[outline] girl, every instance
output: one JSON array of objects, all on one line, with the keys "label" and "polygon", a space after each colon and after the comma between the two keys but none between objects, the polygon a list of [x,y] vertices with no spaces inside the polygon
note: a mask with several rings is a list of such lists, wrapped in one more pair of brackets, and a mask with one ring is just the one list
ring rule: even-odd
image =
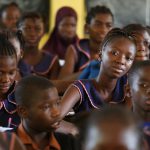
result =
[{"label": "girl", "polygon": [[71,44],[75,44],[77,42],[78,38],[78,36],[76,34],[77,18],[77,14],[73,8],[69,7],[63,7],[58,10],[56,15],[55,26],[48,41],[47,42],[44,47],[43,50],[48,52],[52,54],[58,55],[60,59],[64,59],[64,58],[66,51],[67,47]]},{"label": "girl", "polygon": [[122,30],[120,29],[114,29],[108,33],[105,38],[101,46],[100,52],[102,52],[101,57],[102,61],[101,62],[99,74],[97,78],[98,79],[88,80],[79,80],[70,86],[64,95],[62,99],[61,108],[61,114],[63,118],[69,111],[73,106],[76,113],[84,110],[89,111],[94,108],[97,109],[101,109],[106,103],[110,103],[114,104],[123,103],[125,95],[124,91],[124,87],[126,84],[127,80],[126,76],[124,76],[128,71],[133,63],[136,51],[136,46],[134,41],[132,37]]},{"label": "girl", "polygon": [[34,12],[27,12],[29,13],[24,14],[19,21],[18,25],[20,30],[21,30],[25,41],[25,47],[23,59],[28,65],[30,65],[31,72],[37,75],[43,76],[49,79],[56,79],[60,68],[58,60],[58,57],[56,56],[51,55],[44,52],[42,52],[38,49],[38,45],[41,38],[44,33],[44,23],[42,18],[38,13]]},{"label": "girl", "polygon": [[20,118],[17,113],[16,106],[16,104],[14,94],[14,89],[16,84],[15,80],[17,71],[17,57],[15,48],[13,46],[6,38],[3,34],[0,34],[0,126],[7,127],[16,127],[20,122]]},{"label": "girl", "polygon": [[69,46],[66,53],[65,58],[65,64],[62,69],[59,76],[59,79],[63,79],[68,80],[72,79],[77,79],[78,76],[84,68],[88,65],[91,60],[99,58],[98,57],[98,50],[99,46],[104,38],[108,31],[112,29],[113,22],[114,18],[112,13],[110,9],[104,6],[96,6],[92,8],[91,9],[88,13],[86,19],[86,26],[85,24],[86,29],[89,34],[89,39],[82,39],[74,45]]}]

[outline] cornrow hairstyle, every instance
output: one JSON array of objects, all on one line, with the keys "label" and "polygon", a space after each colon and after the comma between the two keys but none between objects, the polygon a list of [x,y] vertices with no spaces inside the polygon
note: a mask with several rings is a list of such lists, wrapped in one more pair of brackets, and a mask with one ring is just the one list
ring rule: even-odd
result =
[{"label": "cornrow hairstyle", "polygon": [[9,42],[4,33],[0,33],[0,56],[14,56],[14,54],[17,60],[17,56],[16,51],[13,45]]},{"label": "cornrow hairstyle", "polygon": [[40,13],[36,12],[27,12],[25,13],[24,13],[18,21],[17,23],[17,27],[20,28],[25,20],[28,19],[33,19],[33,20],[37,19],[41,19],[44,24],[44,22],[43,18]]},{"label": "cornrow hairstyle", "polygon": [[105,6],[101,6],[97,5],[97,6],[91,8],[87,15],[86,19],[86,23],[89,24],[90,24],[92,19],[98,14],[110,14],[112,17],[113,22],[114,20],[114,16],[110,9],[109,8]]},{"label": "cornrow hairstyle", "polygon": [[139,32],[144,32],[144,31],[148,32],[146,27],[141,25],[142,24],[130,24],[126,26],[123,28],[124,31],[129,33],[130,34],[134,35],[134,33]]},{"label": "cornrow hairstyle", "polygon": [[16,31],[18,32],[8,31],[3,31],[4,35],[5,35],[7,40],[14,39],[15,38],[20,44],[21,49],[24,50],[25,41],[22,34],[22,31],[18,30]]},{"label": "cornrow hairstyle", "polygon": [[136,45],[135,41],[132,35],[127,32],[126,33],[123,29],[117,28],[113,28],[115,29],[110,30],[105,37],[100,47],[100,49],[99,53],[101,54],[102,51],[105,50],[106,45],[111,41],[117,38],[123,37],[128,39],[134,43]]},{"label": "cornrow hairstyle", "polygon": [[136,61],[132,66],[128,74],[128,80],[131,87],[133,86],[134,78],[134,77],[138,72],[139,70],[145,68],[145,67],[149,67],[150,69],[150,60],[147,60],[143,61]]}]

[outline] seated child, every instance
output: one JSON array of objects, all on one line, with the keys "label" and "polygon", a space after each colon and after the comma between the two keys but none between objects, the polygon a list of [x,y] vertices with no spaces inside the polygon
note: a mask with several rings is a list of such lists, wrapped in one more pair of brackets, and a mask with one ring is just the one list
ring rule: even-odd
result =
[{"label": "seated child", "polygon": [[15,80],[17,72],[17,60],[16,51],[12,44],[8,41],[4,35],[0,33],[0,126],[7,127],[16,127],[20,122],[20,118],[18,115],[16,108],[16,103],[14,95],[14,91],[16,83]]},{"label": "seated child", "polygon": [[139,126],[138,128],[139,121],[135,118],[131,112],[121,107],[107,107],[102,111],[98,111],[92,112],[90,117],[87,123],[87,127],[84,142],[83,149],[86,150],[146,150],[144,146],[144,142],[143,141],[141,132]]},{"label": "seated child", "polygon": [[125,103],[125,99],[124,101],[125,95],[125,86],[127,83],[127,78],[128,77],[124,76],[128,71],[133,63],[136,51],[136,46],[132,37],[122,30],[120,29],[112,29],[106,36],[103,42],[101,47],[102,53],[101,59],[102,59],[100,67],[99,75],[96,79],[90,80],[79,80],[70,86],[64,95],[62,99],[61,106],[61,116],[63,117],[69,112],[71,108],[74,108],[75,112],[79,112],[84,111],[84,110],[89,111],[92,109],[102,109],[102,107],[108,103],[114,104],[118,104]]},{"label": "seated child", "polygon": [[54,130],[59,126],[60,118],[60,98],[59,98],[57,90],[51,82],[47,79],[43,77],[37,76],[32,75],[24,78],[17,84],[15,92],[15,95],[17,103],[18,112],[20,116],[22,119],[22,121],[18,128],[16,129],[16,133],[19,137],[26,147],[27,150],[35,150],[40,149],[45,150],[49,149],[64,150],[75,150],[78,145],[71,135],[66,135],[58,133],[55,133]]},{"label": "seated child", "polygon": [[145,134],[147,141],[148,139],[149,148],[150,150],[150,75],[149,77],[150,71],[150,60],[145,60],[147,61],[140,61],[135,63],[131,69],[129,73],[129,82],[130,88],[131,98],[133,105],[133,112],[142,120],[143,124],[143,130]]},{"label": "seated child", "polygon": [[41,39],[44,33],[44,23],[43,19],[40,14],[39,14],[35,12],[29,12],[24,14],[23,14],[18,23],[18,29],[22,31],[23,37],[25,41],[25,47],[24,52],[23,59],[30,67],[32,73],[38,75],[43,76],[49,79],[57,79],[58,73],[59,73],[60,65],[59,67],[58,57],[47,53],[39,50],[38,46]]}]

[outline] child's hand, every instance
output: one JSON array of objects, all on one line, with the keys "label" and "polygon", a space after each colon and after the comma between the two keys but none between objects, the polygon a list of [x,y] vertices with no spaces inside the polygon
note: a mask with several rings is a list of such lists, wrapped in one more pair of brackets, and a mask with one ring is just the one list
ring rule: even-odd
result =
[{"label": "child's hand", "polygon": [[73,124],[69,122],[62,120],[60,123],[59,128],[55,131],[58,132],[66,134],[73,134],[71,135],[75,136],[79,134],[79,131],[77,127]]}]

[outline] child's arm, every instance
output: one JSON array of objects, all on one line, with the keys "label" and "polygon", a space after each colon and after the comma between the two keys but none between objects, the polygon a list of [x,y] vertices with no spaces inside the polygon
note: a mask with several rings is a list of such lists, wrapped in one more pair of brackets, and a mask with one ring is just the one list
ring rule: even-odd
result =
[{"label": "child's arm", "polygon": [[72,109],[70,108],[73,108],[76,103],[80,100],[81,96],[77,88],[72,85],[66,90],[66,91],[63,97],[62,96],[61,105],[61,118],[64,118],[67,113]]},{"label": "child's arm", "polygon": [[57,57],[50,71],[50,74],[49,79],[53,79],[51,80],[56,79],[57,79],[60,69],[61,68],[59,62],[58,57]]},{"label": "child's arm", "polygon": [[66,52],[65,59],[65,63],[61,70],[58,78],[61,79],[67,78],[67,76],[71,75],[74,71],[75,64],[77,59],[77,55],[75,50],[73,46],[71,46],[73,45],[69,46]]}]

